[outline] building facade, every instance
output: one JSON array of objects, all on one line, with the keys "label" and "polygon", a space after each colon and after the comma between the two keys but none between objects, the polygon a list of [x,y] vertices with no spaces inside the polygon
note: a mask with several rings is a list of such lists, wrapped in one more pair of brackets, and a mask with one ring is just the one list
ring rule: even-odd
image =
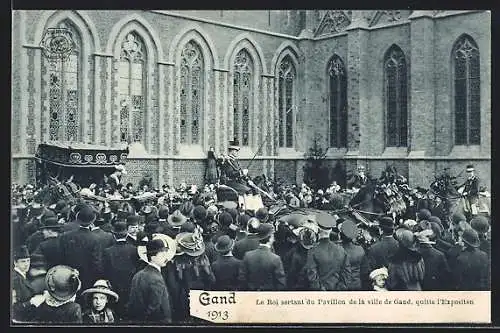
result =
[{"label": "building facade", "polygon": [[[13,182],[23,183],[35,180],[34,155],[39,143],[53,140],[90,143],[113,147],[128,142],[130,148],[127,181],[136,182],[147,174],[156,184],[203,183],[207,152],[212,146],[218,154],[226,151],[229,139],[238,138],[242,147],[240,155],[244,167],[254,157],[248,172],[300,183],[304,176],[304,157],[314,144],[328,149],[326,162],[332,170],[340,165],[343,170],[351,170],[361,163],[376,177],[390,163],[408,177],[411,186],[428,186],[434,174],[448,167],[456,175],[470,163],[474,164],[484,186],[490,189],[491,139],[490,83],[491,79],[491,16],[489,11],[334,10],[228,11],[144,11],[90,10],[62,11],[13,11],[11,147]],[[64,61],[47,58],[41,45],[48,28],[64,28],[71,33],[75,47]]]}]

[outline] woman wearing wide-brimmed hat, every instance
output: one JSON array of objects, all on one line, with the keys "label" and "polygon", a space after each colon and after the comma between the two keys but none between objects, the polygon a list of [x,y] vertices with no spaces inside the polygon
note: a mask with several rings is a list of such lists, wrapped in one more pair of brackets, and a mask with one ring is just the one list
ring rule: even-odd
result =
[{"label": "woman wearing wide-brimmed hat", "polygon": [[206,248],[201,234],[201,230],[198,228],[193,232],[185,232],[178,234],[176,238],[177,248],[177,253],[174,262],[176,270],[176,279],[179,286],[179,292],[175,301],[179,306],[176,310],[175,316],[178,321],[190,321],[189,300],[189,292],[191,289],[206,290],[210,290],[215,281],[215,277],[212,271],[209,260],[206,254]]},{"label": "woman wearing wide-brimmed hat", "polygon": [[113,323],[117,322],[115,312],[110,308],[110,303],[116,303],[120,296],[112,290],[110,282],[107,280],[97,280],[94,284],[92,288],[87,289],[82,292],[82,295],[89,304],[89,307],[85,311],[83,315],[83,322],[92,324]]},{"label": "woman wearing wide-brimmed hat", "polygon": [[80,305],[75,302],[76,294],[81,289],[81,283],[79,277],[79,273],[76,269],[63,265],[58,265],[51,268],[46,275],[46,285],[45,302],[36,308],[34,317],[36,322],[41,323],[82,323],[82,313]]},{"label": "woman wearing wide-brimmed hat", "polygon": [[403,228],[401,228],[396,231],[395,237],[399,243],[399,247],[395,254],[389,259],[389,268],[388,266],[389,275],[386,284],[388,290],[406,291],[409,290],[418,291],[422,289],[425,271],[425,266],[423,258],[419,251],[417,240],[413,232]]}]

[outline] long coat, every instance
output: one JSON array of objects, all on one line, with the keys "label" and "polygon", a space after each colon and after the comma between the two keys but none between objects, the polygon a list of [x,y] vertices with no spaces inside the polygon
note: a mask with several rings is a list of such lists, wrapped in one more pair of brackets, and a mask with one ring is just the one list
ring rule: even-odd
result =
[{"label": "long coat", "polygon": [[455,283],[455,290],[464,291],[485,291],[490,290],[490,273],[488,255],[479,249],[466,249],[460,253],[456,260],[456,264],[452,272]]},{"label": "long coat", "polygon": [[170,323],[172,319],[170,296],[161,272],[156,268],[148,264],[146,267],[134,275],[130,288],[129,298],[127,306],[128,312],[128,318],[136,322],[159,323]]},{"label": "long coat", "polygon": [[347,254],[349,261],[351,269],[351,278],[348,284],[348,290],[361,290],[362,287],[360,275],[361,265],[364,258],[365,254],[363,247],[356,245],[351,242],[344,242],[342,245]]},{"label": "long coat", "polygon": [[44,236],[42,231],[40,229],[29,236],[26,241],[27,246],[29,253],[33,253],[42,241],[44,241]]},{"label": "long coat", "polygon": [[238,277],[241,261],[233,257],[235,256],[219,256],[219,258],[211,264],[212,270],[215,276],[214,290],[226,290],[231,291],[238,290]]},{"label": "long coat", "polygon": [[347,290],[351,277],[351,270],[348,256],[345,250],[339,245],[332,242],[327,238],[323,238],[318,241],[315,247],[309,250],[305,268],[310,290],[324,291]]},{"label": "long coat", "polygon": [[46,265],[47,270],[55,266],[60,264],[62,262],[61,257],[61,252],[60,241],[59,237],[52,237],[44,240],[38,247],[34,252],[43,255]]},{"label": "long coat", "polygon": [[103,267],[102,264],[102,249],[98,237],[93,232],[86,228],[81,227],[77,230],[65,233],[60,236],[60,244],[61,248],[62,264],[67,265],[76,269],[79,271],[83,290],[91,287],[96,280],[102,278]]},{"label": "long coat", "polygon": [[284,290],[286,286],[286,279],[282,261],[279,256],[271,252],[271,249],[261,244],[257,249],[247,252],[244,257],[240,267],[239,279],[242,290],[259,291],[267,291]]},{"label": "long coat", "polygon": [[423,279],[422,289],[426,291],[441,291],[450,290],[450,269],[445,256],[442,252],[436,249],[431,244],[421,244],[419,251],[424,260],[425,268],[424,281]]},{"label": "long coat", "polygon": [[118,316],[121,317],[125,315],[125,306],[128,300],[130,287],[139,259],[137,252],[137,248],[123,240],[124,241],[119,241],[114,245],[105,249],[103,253],[103,259],[104,275],[110,282],[114,291],[119,295],[119,299],[115,309],[116,309]]},{"label": "long coat", "polygon": [[292,290],[303,291],[308,290],[308,284],[304,269],[307,259],[308,249],[304,248],[300,243],[295,243],[293,247],[283,256],[283,262],[285,270],[286,275],[287,289]]},{"label": "long coat", "polygon": [[12,289],[15,290],[16,294],[17,303],[14,304],[13,309],[13,317],[15,320],[25,322],[31,320],[32,315],[31,315],[34,308],[30,303],[30,299],[34,296],[34,290],[29,281],[21,275],[21,274],[14,270],[12,273]]}]

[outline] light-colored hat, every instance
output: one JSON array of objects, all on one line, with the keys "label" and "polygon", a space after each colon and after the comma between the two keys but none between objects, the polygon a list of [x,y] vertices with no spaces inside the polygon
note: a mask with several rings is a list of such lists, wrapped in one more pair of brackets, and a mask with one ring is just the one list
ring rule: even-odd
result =
[{"label": "light-colored hat", "polygon": [[369,278],[372,280],[374,280],[377,276],[382,275],[387,278],[388,276],[388,270],[386,267],[382,267],[377,269],[376,269],[372,271],[369,275]]},{"label": "light-colored hat", "polygon": [[124,165],[120,164],[119,164],[115,166],[115,169],[119,171],[123,174],[126,175],[127,173],[127,172]]},{"label": "light-colored hat", "polygon": [[[158,239],[163,241],[164,244],[167,249],[167,252],[166,257],[168,258],[167,261],[170,261],[175,256],[177,248],[176,241],[170,237],[164,234],[156,233],[152,235],[152,240]],[[143,261],[148,262],[149,262],[147,258],[147,249],[146,245],[139,245],[137,248],[137,252],[139,256]],[[143,243],[146,243],[148,239],[146,237],[142,239]]]},{"label": "light-colored hat", "polygon": [[83,295],[98,293],[113,297],[114,301],[117,302],[119,298],[119,296],[116,292],[112,291],[110,282],[107,280],[100,279],[102,280],[97,280],[94,284],[92,288],[87,289],[82,292],[82,296]]}]

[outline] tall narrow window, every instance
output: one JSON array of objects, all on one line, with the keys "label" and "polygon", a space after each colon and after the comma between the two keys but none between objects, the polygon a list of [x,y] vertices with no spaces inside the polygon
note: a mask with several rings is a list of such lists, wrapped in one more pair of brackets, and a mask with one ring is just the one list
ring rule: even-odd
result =
[{"label": "tall narrow window", "polygon": [[389,50],[386,54],[384,63],[385,81],[386,122],[386,146],[391,147],[403,147],[407,146],[407,133],[408,129],[407,122],[407,72],[405,56],[401,49],[394,45]]},{"label": "tall narrow window", "polygon": [[81,137],[80,132],[80,115],[81,111],[80,96],[80,80],[79,76],[81,63],[80,59],[81,53],[81,43],[80,36],[69,22],[63,21],[57,26],[69,30],[75,43],[73,51],[67,58],[55,60],[48,63],[49,69],[49,108],[50,112],[49,129],[49,140],[74,141],[79,141]]},{"label": "tall narrow window", "polygon": [[335,55],[330,61],[328,65],[329,86],[330,90],[329,100],[330,130],[330,146],[333,147],[342,148],[347,146],[347,87],[346,70],[341,58]]},{"label": "tall narrow window", "polygon": [[237,55],[234,64],[234,98],[233,102],[234,108],[234,137],[237,138],[242,146],[250,146],[250,133],[249,129],[253,103],[253,63],[247,50],[241,50]]},{"label": "tall narrow window", "polygon": [[118,88],[120,103],[120,137],[121,141],[141,142],[144,137],[143,129],[145,128],[144,112],[145,108],[145,60],[144,45],[139,36],[134,33],[129,33],[126,37],[122,44],[118,72]]},{"label": "tall narrow window", "polygon": [[203,59],[201,49],[194,41],[189,41],[182,51],[181,58],[181,65],[180,69],[181,73],[180,82],[180,140],[181,144],[201,144],[201,118],[203,106],[203,81],[204,77],[203,66]]},{"label": "tall narrow window", "polygon": [[290,148],[294,146],[294,114],[295,86],[296,70],[290,57],[286,56],[282,61],[279,68],[278,93],[278,110],[279,132],[279,146]]},{"label": "tall narrow window", "polygon": [[480,68],[479,51],[477,46],[473,39],[468,36],[463,36],[456,43],[452,54],[454,66],[454,96],[455,118],[455,145],[480,145]]}]

